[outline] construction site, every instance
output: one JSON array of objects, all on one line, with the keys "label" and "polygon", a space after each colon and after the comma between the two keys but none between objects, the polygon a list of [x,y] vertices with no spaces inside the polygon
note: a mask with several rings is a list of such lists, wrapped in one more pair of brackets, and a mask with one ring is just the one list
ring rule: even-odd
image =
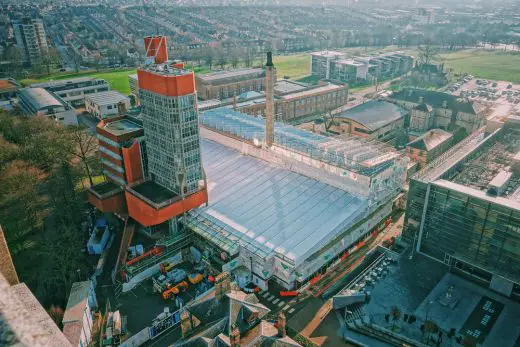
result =
[{"label": "construction site", "polygon": [[[116,238],[120,244],[110,278],[115,284],[115,299],[122,315],[137,317],[126,322],[133,342],[153,339],[179,322],[177,311],[213,288],[216,276],[225,271],[246,292],[277,293],[277,308],[294,313],[288,302],[303,293],[318,296],[346,273],[342,265],[349,263],[351,269],[376,237],[389,224],[392,215],[399,207],[408,159],[384,143],[353,137],[331,138],[275,122],[274,107],[275,68],[269,52],[266,65],[266,118],[252,116],[226,108],[217,108],[198,115],[193,72],[184,69],[184,64],[168,60],[165,37],[145,37],[148,60],[138,71],[139,95],[142,107],[141,115],[120,115],[101,121],[97,127],[99,146],[107,182],[89,188],[89,201],[101,212],[115,215],[124,221],[124,229]],[[132,296],[138,297],[146,304],[138,306]],[[171,309],[168,314],[160,313],[165,305]]]}]

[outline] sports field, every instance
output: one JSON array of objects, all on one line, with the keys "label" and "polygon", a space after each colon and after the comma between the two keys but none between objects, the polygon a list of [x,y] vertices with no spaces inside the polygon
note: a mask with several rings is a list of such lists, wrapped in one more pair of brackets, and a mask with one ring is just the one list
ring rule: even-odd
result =
[{"label": "sports field", "polygon": [[455,73],[468,73],[480,78],[486,79],[501,80],[515,82],[520,82],[520,52],[488,51],[471,49],[473,50],[465,50],[441,55],[441,58],[444,63],[446,68],[453,68]]}]

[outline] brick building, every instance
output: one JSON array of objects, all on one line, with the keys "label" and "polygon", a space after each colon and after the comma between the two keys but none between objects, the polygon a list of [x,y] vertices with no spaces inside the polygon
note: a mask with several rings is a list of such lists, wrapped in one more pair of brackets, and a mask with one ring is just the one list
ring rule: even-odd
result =
[{"label": "brick building", "polygon": [[[285,80],[281,80],[276,83],[274,92],[275,94],[275,113],[277,121],[287,122],[298,121],[311,116],[323,114],[348,103],[348,86],[339,84],[326,83],[316,86],[311,86],[296,82]],[[248,114],[265,116],[265,97],[261,97],[241,102],[235,105],[235,109]]]},{"label": "brick building", "polygon": [[265,70],[261,68],[243,68],[226,71],[221,71],[197,75],[195,79],[197,92],[199,98],[204,100],[211,99],[224,99],[239,95],[248,91],[264,91]]}]

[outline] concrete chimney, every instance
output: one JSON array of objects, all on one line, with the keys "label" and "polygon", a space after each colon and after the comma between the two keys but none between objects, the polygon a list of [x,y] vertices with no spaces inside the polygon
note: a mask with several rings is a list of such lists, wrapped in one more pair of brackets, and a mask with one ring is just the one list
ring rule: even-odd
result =
[{"label": "concrete chimney", "polygon": [[265,125],[265,145],[269,148],[273,145],[274,141],[274,113],[275,109],[274,104],[274,86],[276,75],[276,70],[273,64],[272,57],[272,52],[267,52],[267,62],[265,68],[266,72],[265,89],[266,100]]},{"label": "concrete chimney", "polygon": [[286,318],[284,313],[282,312],[284,311],[280,311],[278,315],[277,324],[278,335],[281,339],[282,338],[286,336]]}]

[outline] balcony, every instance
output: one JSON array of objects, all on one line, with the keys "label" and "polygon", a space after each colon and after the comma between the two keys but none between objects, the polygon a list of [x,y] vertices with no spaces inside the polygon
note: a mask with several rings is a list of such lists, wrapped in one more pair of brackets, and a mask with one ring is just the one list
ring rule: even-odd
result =
[{"label": "balcony", "polygon": [[87,189],[87,193],[89,202],[102,212],[121,213],[126,213],[126,205],[124,193],[123,188],[116,184],[110,181],[108,181],[103,183],[93,186]]},{"label": "balcony", "polygon": [[151,181],[146,181],[131,186],[127,186],[125,193],[129,216],[144,226],[148,226],[157,225],[182,214],[207,202],[208,198],[206,189],[202,188],[198,191],[184,197],[184,199],[180,196],[161,186]]}]

